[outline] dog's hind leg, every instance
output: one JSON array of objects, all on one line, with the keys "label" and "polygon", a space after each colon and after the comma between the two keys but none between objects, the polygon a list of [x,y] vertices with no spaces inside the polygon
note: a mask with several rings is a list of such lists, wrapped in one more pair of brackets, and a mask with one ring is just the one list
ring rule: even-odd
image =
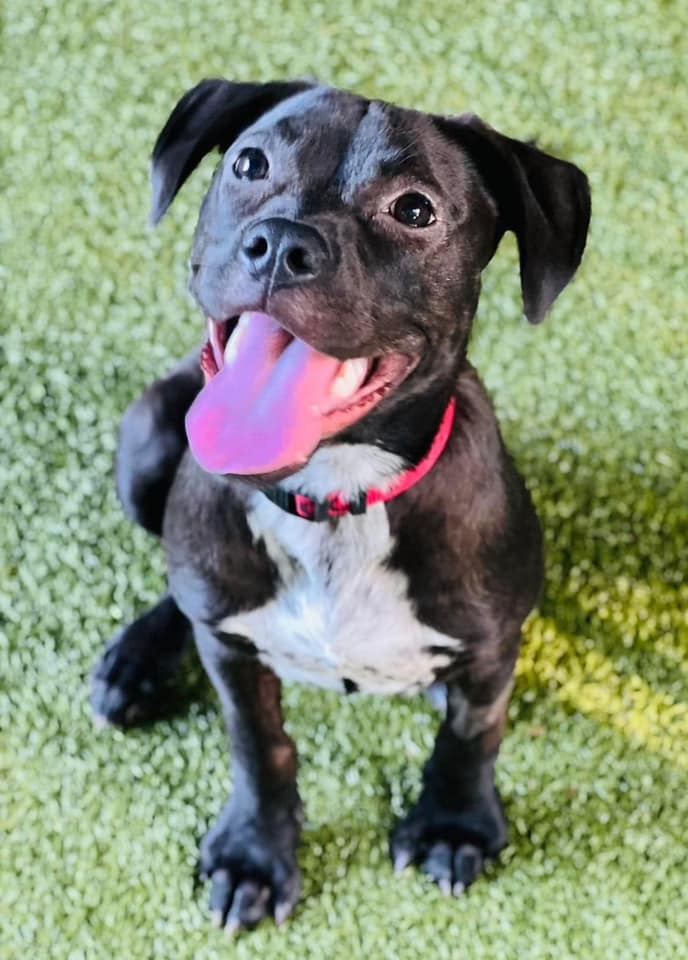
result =
[{"label": "dog's hind leg", "polygon": [[170,596],[165,596],[159,603],[121,631],[108,645],[92,676],[91,703],[96,723],[129,726],[163,715],[170,706],[169,681],[181,662],[191,636],[190,624]]},{"label": "dog's hind leg", "polygon": [[203,377],[199,363],[199,352],[195,351],[188,356],[164,378],[156,381],[127,409],[120,426],[116,465],[116,480],[118,494],[125,512],[132,520],[153,534],[161,536],[166,500],[180,461],[188,446],[184,423],[186,413],[203,384]]},{"label": "dog's hind leg", "polygon": [[[128,516],[151,533],[161,535],[166,500],[178,466],[187,446],[184,424],[185,413],[203,384],[197,350],[179,364],[168,376],[155,382],[126,412],[121,423],[116,466],[117,490],[124,509]],[[190,624],[170,596],[165,596],[158,604],[120,632],[108,645],[92,676],[91,702],[96,722],[129,725],[160,715],[170,706],[169,681],[180,664],[192,635]]]}]

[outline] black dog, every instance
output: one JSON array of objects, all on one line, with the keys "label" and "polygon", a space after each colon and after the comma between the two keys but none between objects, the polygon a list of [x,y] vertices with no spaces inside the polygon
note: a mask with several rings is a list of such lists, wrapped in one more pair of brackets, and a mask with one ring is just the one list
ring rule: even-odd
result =
[{"label": "black dog", "polygon": [[575,272],[582,256],[591,212],[587,179],[576,167],[496,132],[475,117],[433,117],[309,83],[242,84],[207,80],[181,98],[160,135],[153,154],[154,221],[158,221],[201,158],[217,146],[224,155],[202,206],[193,249],[191,290],[209,321],[209,341],[201,351],[151,387],[123,418],[118,459],[118,489],[126,510],[141,525],[162,537],[169,561],[170,595],[113,640],[94,676],[95,715],[123,725],[150,713],[192,634],[225,710],[233,758],[234,794],[201,848],[202,871],[211,878],[214,918],[231,930],[253,926],[270,913],[282,923],[300,896],[297,854],[301,822],[294,745],[283,730],[279,676],[353,691],[405,693],[444,683],[448,710],[425,770],[421,797],[390,840],[396,869],[415,862],[449,892],[460,895],[505,844],[506,824],[493,779],[523,622],[537,599],[542,579],[541,534],[529,495],[504,447],[489,399],[465,356],[483,271],[507,229],[517,236],[525,314],[538,323]]}]

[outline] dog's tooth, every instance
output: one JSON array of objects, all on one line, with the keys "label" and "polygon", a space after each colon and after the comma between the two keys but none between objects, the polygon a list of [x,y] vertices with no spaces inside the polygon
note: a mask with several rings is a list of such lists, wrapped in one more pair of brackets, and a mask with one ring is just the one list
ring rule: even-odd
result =
[{"label": "dog's tooth", "polygon": [[240,317],[226,344],[224,354],[224,362],[228,367],[236,358],[240,341],[244,334],[247,328],[248,319],[250,315],[244,312]]},{"label": "dog's tooth", "polygon": [[330,394],[336,397],[345,398],[352,396],[359,388],[367,374],[369,366],[369,361],[365,358],[354,358],[343,363],[333,381],[330,390]]},{"label": "dog's tooth", "polygon": [[218,368],[222,366],[222,359],[223,353],[219,338],[218,325],[213,321],[209,319],[209,339],[215,364]]}]

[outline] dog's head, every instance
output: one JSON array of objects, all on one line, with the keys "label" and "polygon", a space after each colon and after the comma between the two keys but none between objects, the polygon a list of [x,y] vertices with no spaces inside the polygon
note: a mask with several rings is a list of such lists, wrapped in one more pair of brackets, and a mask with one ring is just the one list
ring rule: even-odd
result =
[{"label": "dog's head", "polygon": [[588,182],[579,168],[496,132],[476,117],[440,118],[306,82],[258,84],[205,80],[180,100],[158,138],[153,155],[153,221],[157,223],[202,157],[217,146],[224,155],[202,205],[193,247],[191,289],[209,321],[209,340],[202,357],[207,384],[186,418],[191,447],[199,463],[211,472],[249,475],[284,474],[302,467],[319,444],[333,437],[390,444],[384,425],[395,422],[402,454],[407,423],[422,414],[432,430],[451,392],[465,352],[480,290],[480,276],[506,230],[512,230],[518,240],[524,312],[537,324],[576,271],[584,248],[590,213]]}]

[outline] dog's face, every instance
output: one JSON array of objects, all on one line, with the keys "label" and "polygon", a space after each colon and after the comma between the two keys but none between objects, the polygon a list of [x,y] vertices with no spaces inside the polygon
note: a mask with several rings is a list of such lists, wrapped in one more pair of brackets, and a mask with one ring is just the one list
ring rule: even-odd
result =
[{"label": "dog's face", "polygon": [[289,472],[302,466],[320,443],[334,436],[350,439],[374,433],[376,423],[431,392],[447,398],[464,355],[480,289],[480,276],[505,230],[512,228],[518,237],[526,314],[537,323],[575,271],[582,255],[589,218],[589,196],[585,176],[575,167],[496,133],[474,117],[441,119],[329,88],[295,84],[255,85],[206,80],[181,100],[160,136],[153,155],[154,220],[161,218],[179,187],[206,152],[218,145],[224,154],[202,206],[193,247],[191,290],[209,321],[209,342],[202,357],[207,383],[186,420],[192,449],[202,466],[213,472],[250,475]]}]

